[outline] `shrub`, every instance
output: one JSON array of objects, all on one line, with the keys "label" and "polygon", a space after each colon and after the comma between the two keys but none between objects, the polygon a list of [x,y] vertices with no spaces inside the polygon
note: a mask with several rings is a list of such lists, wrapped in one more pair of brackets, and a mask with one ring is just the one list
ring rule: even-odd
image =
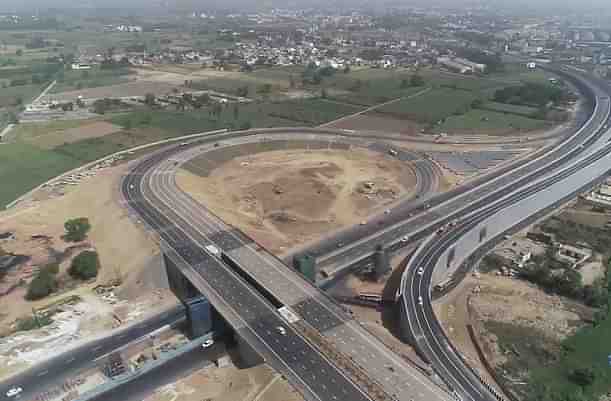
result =
[{"label": "shrub", "polygon": [[75,218],[77,219],[72,219],[65,222],[64,226],[66,233],[64,237],[65,241],[76,242],[81,241],[86,238],[87,234],[91,227],[88,218]]},{"label": "shrub", "polygon": [[93,251],[83,251],[78,255],[74,258],[69,269],[69,274],[74,278],[83,280],[87,280],[96,277],[98,273],[99,267],[99,260],[97,252]]},{"label": "shrub", "polygon": [[39,272],[30,283],[25,298],[28,300],[35,300],[43,298],[55,291],[57,288],[57,282],[54,274],[50,270],[42,268]]},{"label": "shrub", "polygon": [[17,319],[16,324],[16,331],[27,331],[39,328],[51,324],[53,320],[47,316],[38,316],[34,314],[34,315],[25,318]]}]

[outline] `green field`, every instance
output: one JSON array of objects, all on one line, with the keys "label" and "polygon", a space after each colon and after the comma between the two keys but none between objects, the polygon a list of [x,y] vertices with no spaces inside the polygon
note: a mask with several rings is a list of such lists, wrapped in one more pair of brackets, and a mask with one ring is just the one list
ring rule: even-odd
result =
[{"label": "green field", "polygon": [[447,117],[443,123],[435,128],[435,132],[455,131],[460,130],[464,131],[475,130],[479,132],[489,130],[492,135],[497,131],[500,133],[515,131],[515,130],[526,131],[545,128],[547,124],[545,121],[533,119],[514,114],[503,113],[485,110],[473,109],[462,115],[451,115]]},{"label": "green field", "polygon": [[129,78],[129,71],[127,68],[117,69],[110,69],[104,70],[97,67],[90,70],[68,70],[63,72],[57,80],[57,84],[53,87],[50,93],[58,93],[86,88],[90,88],[114,85],[128,82]]},{"label": "green field", "polygon": [[376,112],[386,113],[398,118],[413,120],[422,123],[426,123],[433,124],[454,114],[461,114],[469,110],[471,103],[478,98],[477,94],[469,91],[446,89],[434,89],[420,96],[409,99],[405,99],[379,108]]},{"label": "green field", "polygon": [[480,109],[487,110],[496,111],[498,112],[515,114],[525,116],[531,116],[539,110],[533,107],[520,105],[515,105],[511,104],[501,103],[491,101],[489,102],[485,102],[483,106],[479,107]]},{"label": "green field", "polygon": [[0,182],[4,183],[0,187],[0,205],[5,205],[31,189],[51,178],[73,168],[77,167],[80,163],[76,160],[70,157],[51,151],[45,151],[31,145],[20,143],[12,143],[0,145]]},{"label": "green field", "polygon": [[[611,317],[607,316],[598,326],[582,328],[577,334],[569,338],[562,343],[562,352],[558,356],[559,360],[546,367],[533,369],[531,375],[531,382],[536,388],[528,399],[548,401],[556,400],[555,396],[579,393],[583,393],[583,400],[596,400],[599,396],[608,392],[611,387],[611,368],[608,364],[607,356],[611,354]],[[580,368],[590,368],[596,373],[592,384],[585,386],[580,386],[569,380],[572,370]]]},{"label": "green field", "polygon": [[0,88],[0,108],[3,107],[14,106],[18,103],[24,105],[40,94],[46,85],[22,85],[24,86],[19,86],[4,88]]}]

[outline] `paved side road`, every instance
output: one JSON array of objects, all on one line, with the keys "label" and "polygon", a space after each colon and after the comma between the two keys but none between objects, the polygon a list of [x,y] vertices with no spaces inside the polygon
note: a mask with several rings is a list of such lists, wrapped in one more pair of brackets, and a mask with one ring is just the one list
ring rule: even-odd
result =
[{"label": "paved side road", "polygon": [[154,315],[134,324],[114,332],[112,336],[108,336],[94,340],[78,346],[57,356],[45,360],[26,370],[0,382],[0,400],[9,400],[6,394],[9,389],[18,386],[23,389],[20,398],[25,399],[32,399],[39,393],[49,387],[60,384],[67,379],[77,374],[77,372],[92,365],[95,358],[102,356],[163,326],[176,323],[186,317],[183,305],[179,305],[170,309]]}]

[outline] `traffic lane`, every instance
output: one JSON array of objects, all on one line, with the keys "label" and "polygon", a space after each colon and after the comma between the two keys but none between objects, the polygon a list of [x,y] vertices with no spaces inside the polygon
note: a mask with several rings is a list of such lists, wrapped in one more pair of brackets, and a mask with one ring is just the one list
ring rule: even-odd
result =
[{"label": "traffic lane", "polygon": [[[303,370],[302,374],[298,376],[314,394],[320,394],[326,399],[370,400],[365,394],[315,349],[309,346],[305,340],[280,318],[271,305],[269,305],[237,276],[222,265],[218,259],[207,254],[193,240],[180,230],[153,206],[145,211],[141,211],[141,216],[171,245],[175,245],[188,263],[195,266],[202,279],[207,281],[219,294],[221,298],[239,313],[259,338],[268,339],[265,343],[282,361],[292,372]],[[300,360],[291,357],[291,352],[306,347],[309,358]],[[299,346],[293,345],[290,351],[281,339],[285,336]],[[318,377],[315,372],[319,372],[322,368],[328,373],[323,377]],[[142,201],[130,206],[143,209]],[[276,330],[280,326],[285,327],[286,335]],[[266,322],[265,327],[257,326],[257,322]],[[136,180],[142,180],[140,175]],[[202,292],[205,288],[199,287]],[[347,393],[348,397],[343,396]]]},{"label": "traffic lane", "polygon": [[172,324],[186,317],[183,305],[179,305],[174,308],[148,317],[142,321],[120,330],[112,336],[100,338],[76,347],[61,354],[41,362],[23,372],[17,374],[4,380],[0,384],[0,399],[7,398],[6,394],[9,389],[20,386],[24,391],[20,394],[24,398],[32,398],[45,389],[57,385],[61,385],[66,379],[75,377],[79,371],[92,365],[95,359],[127,344],[147,334],[168,324]]}]

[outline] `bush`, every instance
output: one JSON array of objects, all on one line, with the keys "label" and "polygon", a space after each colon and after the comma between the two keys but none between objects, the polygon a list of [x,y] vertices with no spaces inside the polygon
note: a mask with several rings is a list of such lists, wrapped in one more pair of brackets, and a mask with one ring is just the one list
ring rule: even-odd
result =
[{"label": "bush", "polygon": [[96,277],[98,273],[99,267],[99,260],[97,252],[93,251],[84,251],[76,256],[73,260],[69,269],[69,274],[74,278],[83,280],[87,280]]},{"label": "bush", "polygon": [[81,241],[86,238],[87,234],[91,227],[88,218],[77,218],[66,221],[64,225],[66,233],[64,237],[65,241],[76,242]]},{"label": "bush", "polygon": [[16,324],[16,331],[27,331],[39,328],[51,324],[53,320],[47,316],[41,316],[33,315],[26,318],[17,319]]},{"label": "bush", "polygon": [[30,283],[25,298],[28,300],[35,300],[43,298],[57,290],[57,282],[54,274],[48,269],[43,268],[39,272]]}]

